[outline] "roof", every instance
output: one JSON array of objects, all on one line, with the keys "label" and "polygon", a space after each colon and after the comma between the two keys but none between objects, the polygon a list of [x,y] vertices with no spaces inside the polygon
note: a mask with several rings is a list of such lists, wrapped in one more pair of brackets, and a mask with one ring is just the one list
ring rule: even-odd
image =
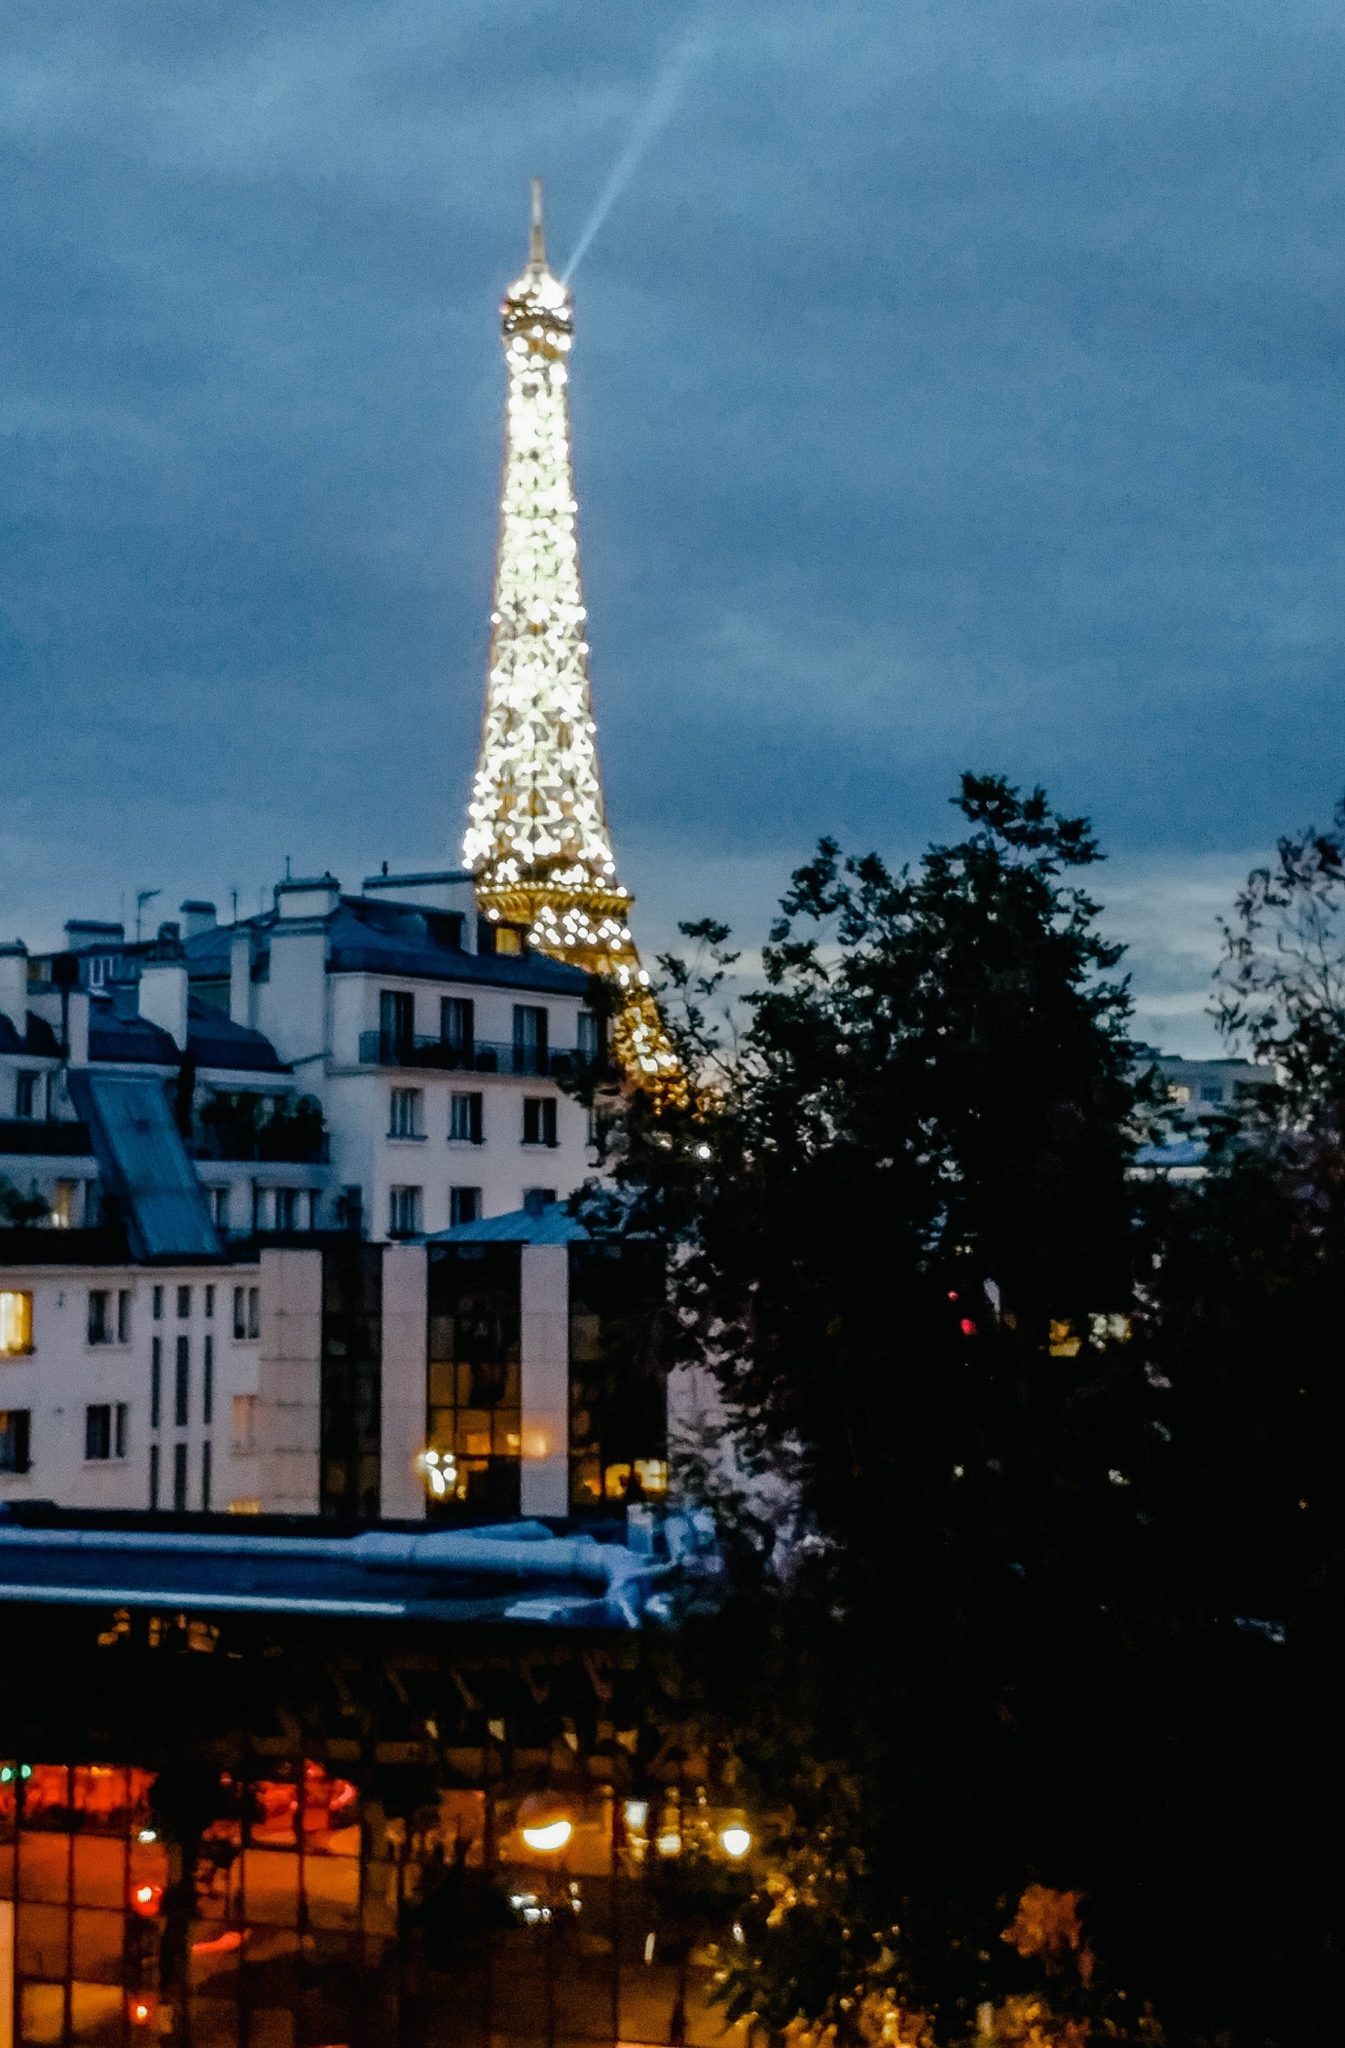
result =
[{"label": "roof", "polygon": [[45,1020],[31,1012],[26,1013],[24,1034],[20,1034],[7,1014],[0,1012],[0,1053],[26,1053],[30,1055],[55,1056],[59,1050],[55,1032]]},{"label": "roof", "polygon": [[1201,1138],[1177,1138],[1169,1141],[1140,1147],[1134,1154],[1133,1164],[1139,1168],[1169,1170],[1204,1166],[1208,1154],[1208,1144]]},{"label": "roof", "polygon": [[525,1208],[494,1217],[480,1219],[428,1235],[422,1241],[428,1244],[481,1243],[514,1243],[534,1245],[564,1245],[588,1239],[589,1233],[583,1224],[570,1213],[566,1203],[556,1202],[534,1209]]},{"label": "roof", "polygon": [[88,1126],[102,1177],[123,1215],[132,1252],[137,1259],[218,1258],[221,1247],[200,1183],[172,1115],[163,1084],[155,1078],[102,1072],[92,1068],[70,1073],[71,1098]]},{"label": "roof", "polygon": [[199,1066],[243,1071],[292,1072],[291,1067],[281,1059],[270,1041],[260,1031],[234,1022],[224,1013],[197,997],[188,996],[188,1050]]},{"label": "roof", "polygon": [[[325,920],[327,972],[368,972],[584,997],[589,989],[589,977],[585,971],[532,951],[519,956],[480,954],[464,951],[458,942],[461,912],[344,895]],[[265,912],[236,926],[216,926],[183,942],[190,976],[195,979],[222,979],[228,975],[232,935],[235,929],[249,929],[262,952],[268,947],[277,922],[275,912]]]},{"label": "roof", "polygon": [[91,1060],[110,1063],[127,1062],[162,1065],[178,1065],[181,1056],[171,1034],[139,1015],[125,1011],[108,996],[99,996],[91,999],[89,1018],[89,1055]]},{"label": "roof", "polygon": [[332,1536],[315,1520],[313,1534],[248,1533],[235,1523],[221,1534],[184,1530],[171,1518],[146,1516],[138,1527],[90,1525],[92,1517],[47,1517],[43,1527],[0,1517],[0,1601],[57,1606],[191,1607],[206,1613],[298,1614],[350,1618],[631,1629],[667,1613],[667,1595],[679,1564],[710,1547],[711,1533],[703,1517],[670,1515],[657,1519],[647,1510],[629,1517],[624,1540],[608,1541],[527,1521],[464,1530],[375,1527],[355,1535]]}]

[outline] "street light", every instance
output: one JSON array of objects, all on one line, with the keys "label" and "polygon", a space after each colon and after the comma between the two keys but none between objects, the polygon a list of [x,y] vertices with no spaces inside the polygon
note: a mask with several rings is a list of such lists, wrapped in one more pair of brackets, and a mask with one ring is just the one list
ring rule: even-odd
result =
[{"label": "street light", "polygon": [[522,1839],[529,1849],[542,1854],[554,1854],[564,1849],[572,1837],[574,1825],[562,1802],[553,1795],[533,1794],[523,1800],[518,1808],[517,1825]]},{"label": "street light", "polygon": [[752,1834],[742,1823],[730,1823],[720,1830],[719,1841],[727,1855],[734,1860],[740,1860],[747,1854],[752,1845]]}]

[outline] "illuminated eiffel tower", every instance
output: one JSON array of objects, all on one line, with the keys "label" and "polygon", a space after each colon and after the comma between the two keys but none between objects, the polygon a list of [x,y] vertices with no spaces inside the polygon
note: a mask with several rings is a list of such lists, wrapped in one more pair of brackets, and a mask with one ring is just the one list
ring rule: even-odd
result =
[{"label": "illuminated eiffel tower", "polygon": [[573,336],[573,296],[546,264],[539,181],[534,180],[529,262],[502,302],[502,329],[508,375],[505,446],[488,681],[479,758],[469,808],[463,858],[475,877],[478,904],[488,919],[524,927],[539,950],[612,978],[620,991],[613,1048],[628,1080],[662,1101],[684,1099],[687,1088],[629,929],[632,897],[617,879],[601,784],[589,679],[586,619],[578,556],[567,367]]}]

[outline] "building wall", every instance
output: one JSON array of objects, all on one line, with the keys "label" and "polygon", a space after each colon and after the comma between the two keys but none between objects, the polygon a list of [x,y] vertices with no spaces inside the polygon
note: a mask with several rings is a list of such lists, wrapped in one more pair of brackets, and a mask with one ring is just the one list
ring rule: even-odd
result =
[{"label": "building wall", "polygon": [[[25,1357],[0,1357],[0,1412],[29,1415],[30,1466],[26,1472],[0,1471],[0,1501],[51,1500],[66,1506],[145,1509],[152,1503],[156,1451],[158,1506],[173,1506],[179,1459],[185,1476],[185,1507],[198,1511],[205,1504],[207,1464],[211,1507],[259,1503],[258,1462],[253,1450],[260,1341],[249,1333],[249,1295],[261,1283],[257,1266],[162,1268],[104,1265],[24,1267],[13,1263],[0,1271],[0,1290],[31,1297],[32,1349]],[[108,1457],[86,1456],[89,1407],[125,1408],[123,1451]],[[109,1297],[112,1341],[89,1342],[90,1295],[97,1290]],[[185,1342],[185,1421],[178,1422],[178,1342]],[[128,1301],[125,1342],[117,1333],[118,1302],[124,1294]],[[234,1289],[243,1292],[242,1336],[235,1335]],[[158,1348],[158,1422],[154,1421],[155,1344]],[[207,1344],[210,1360],[207,1408]]]}]

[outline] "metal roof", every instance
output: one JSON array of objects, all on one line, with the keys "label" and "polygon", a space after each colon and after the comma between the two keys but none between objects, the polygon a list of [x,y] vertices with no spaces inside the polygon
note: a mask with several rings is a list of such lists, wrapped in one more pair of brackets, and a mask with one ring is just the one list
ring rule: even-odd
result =
[{"label": "metal roof", "polygon": [[171,1113],[163,1082],[153,1078],[90,1069],[70,1073],[71,1097],[88,1127],[104,1182],[118,1201],[135,1258],[219,1258],[221,1245],[199,1181]]},{"label": "metal roof", "polygon": [[428,1235],[422,1240],[427,1244],[482,1243],[515,1243],[533,1245],[563,1245],[588,1239],[589,1233],[583,1224],[570,1213],[566,1203],[555,1202],[536,1208],[525,1208],[494,1217],[479,1219]]},{"label": "metal roof", "polygon": [[412,1618],[453,1623],[529,1624],[568,1628],[634,1629],[648,1617],[665,1618],[672,1579],[681,1563],[711,1546],[704,1518],[670,1515],[656,1521],[649,1511],[631,1520],[626,1540],[602,1541],[587,1533],[559,1533],[542,1523],[525,1521],[468,1530],[373,1528],[354,1536],[249,1534],[236,1523],[223,1533],[182,1532],[168,1518],[147,1516],[138,1528],[58,1525],[37,1527],[0,1518],[0,1602],[61,1606],[190,1607],[203,1613],[295,1614],[385,1620]]}]

